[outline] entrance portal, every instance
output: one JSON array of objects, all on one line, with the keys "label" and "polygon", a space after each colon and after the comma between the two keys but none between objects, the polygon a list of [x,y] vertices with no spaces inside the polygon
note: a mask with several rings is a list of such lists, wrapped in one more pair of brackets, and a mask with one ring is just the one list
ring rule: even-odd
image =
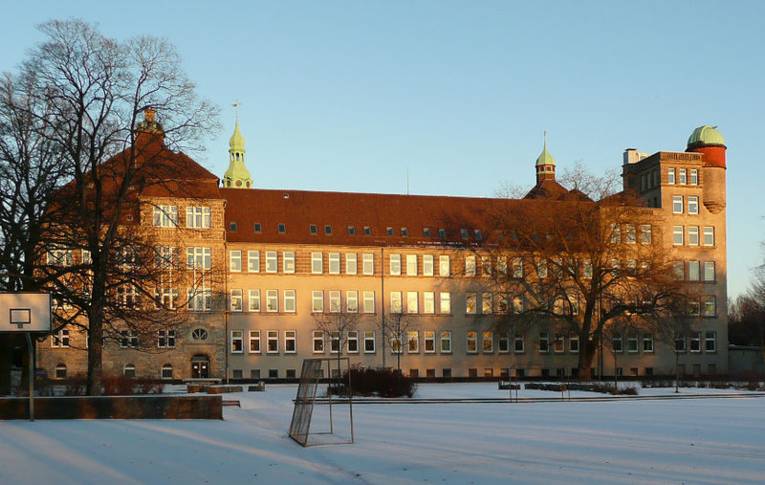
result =
[{"label": "entrance portal", "polygon": [[191,366],[191,377],[194,379],[205,379],[209,378],[209,358],[205,355],[196,355],[192,357]]}]

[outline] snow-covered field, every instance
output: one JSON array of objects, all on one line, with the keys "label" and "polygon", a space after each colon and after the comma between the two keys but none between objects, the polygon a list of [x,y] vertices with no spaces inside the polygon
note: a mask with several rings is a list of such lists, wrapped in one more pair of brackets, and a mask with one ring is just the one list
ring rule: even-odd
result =
[{"label": "snow-covered field", "polygon": [[[765,398],[656,401],[468,404],[354,405],[356,444],[302,448],[287,437],[296,385],[273,385],[264,393],[227,394],[226,399],[240,399],[243,408],[224,408],[225,421],[174,421],[144,420],[0,422],[0,483],[222,483],[245,482],[272,483],[509,483],[548,483],[552,481],[618,483],[664,482],[707,483],[762,483],[765,479]],[[416,397],[503,397],[495,383],[421,384]],[[316,412],[316,429],[326,424],[326,405]],[[520,397],[552,396],[556,393],[540,391],[521,391]],[[669,393],[668,389],[644,389],[641,395]],[[721,391],[684,389],[684,394]],[[336,416],[348,410],[336,407]],[[339,417],[336,427],[346,425]]]}]

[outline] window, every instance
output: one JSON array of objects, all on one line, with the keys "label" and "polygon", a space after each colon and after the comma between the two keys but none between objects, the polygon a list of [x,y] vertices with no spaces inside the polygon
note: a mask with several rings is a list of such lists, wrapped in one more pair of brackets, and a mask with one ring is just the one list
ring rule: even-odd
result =
[{"label": "window", "polygon": [[324,310],[324,304],[323,291],[319,290],[313,290],[312,293],[312,313],[322,313]]},{"label": "window", "polygon": [[319,330],[313,331],[312,338],[312,345],[313,353],[325,353],[324,346],[324,339],[323,332]]},{"label": "window", "polygon": [[249,289],[248,292],[248,310],[251,312],[260,312],[260,289]]},{"label": "window", "polygon": [[229,302],[230,304],[230,311],[235,312],[243,312],[243,293],[242,289],[231,289],[230,292]]},{"label": "window", "polygon": [[498,351],[501,353],[506,353],[510,352],[510,339],[508,335],[506,334],[501,334],[498,338]]},{"label": "window", "polygon": [[187,267],[191,269],[196,269],[211,270],[211,249],[207,247],[189,247],[187,250]]},{"label": "window", "polygon": [[407,331],[407,353],[419,353],[419,332],[415,330]]},{"label": "window", "polygon": [[670,186],[675,184],[675,169],[673,168],[668,168],[667,175],[667,182]]},{"label": "window", "polygon": [[165,380],[169,379],[173,379],[173,368],[171,364],[164,364],[161,369],[160,377]]},{"label": "window", "polygon": [[516,334],[514,338],[514,352],[517,353],[524,353],[525,351],[525,347],[524,338],[522,335]]},{"label": "window", "polygon": [[231,353],[243,353],[243,330],[232,330],[230,333],[230,343]]},{"label": "window", "polygon": [[370,314],[375,313],[375,300],[374,291],[363,291],[363,313]]},{"label": "window", "polygon": [[135,378],[136,376],[136,370],[135,365],[131,364],[125,364],[123,368],[123,373],[124,377],[129,378]]},{"label": "window", "polygon": [[476,257],[473,255],[465,256],[465,276],[476,276]]},{"label": "window", "polygon": [[691,334],[690,343],[690,352],[696,353],[701,352],[701,332],[695,332]]},{"label": "window", "polygon": [[335,252],[331,252],[329,255],[329,274],[333,274],[335,275],[340,274],[340,253]]},{"label": "window", "polygon": [[703,246],[714,246],[715,243],[714,228],[713,226],[704,226],[703,229]]},{"label": "window", "polygon": [[408,237],[408,228],[406,227],[401,227],[400,232],[401,236],[404,237]]},{"label": "window", "polygon": [[521,258],[515,257],[512,261],[512,266],[513,278],[520,279],[518,278],[523,278],[523,262]]},{"label": "window", "polygon": [[703,297],[703,317],[712,317],[716,316],[716,297],[713,295],[707,295]]},{"label": "window", "polygon": [[365,331],[364,334],[364,353],[375,353],[375,340],[374,331]]},{"label": "window", "polygon": [[484,292],[482,295],[482,314],[489,314],[493,313],[492,294],[488,292]]},{"label": "window", "polygon": [[260,264],[259,251],[253,250],[248,250],[247,256],[248,260],[248,272],[259,272],[260,268]]},{"label": "window", "polygon": [[265,271],[268,273],[275,273],[278,271],[278,267],[277,252],[275,251],[266,251],[265,256]]},{"label": "window", "polygon": [[191,334],[192,340],[197,341],[206,341],[208,338],[208,331],[203,328],[195,328],[192,332]]},{"label": "window", "polygon": [[374,275],[374,255],[370,253],[363,253],[362,256],[362,273],[365,275]]},{"label": "window", "polygon": [[493,348],[493,332],[489,331],[483,331],[482,334],[482,353],[492,353],[494,349]]},{"label": "window", "polygon": [[435,314],[435,292],[423,292],[423,313],[428,314]]},{"label": "window", "polygon": [[341,337],[340,332],[334,331],[330,333],[330,353],[340,353],[340,345]]},{"label": "window", "polygon": [[490,257],[488,256],[481,256],[481,275],[487,277],[492,275],[492,262]]},{"label": "window", "polygon": [[312,274],[322,274],[323,270],[323,256],[321,252],[311,252],[311,270]]},{"label": "window", "polygon": [[440,331],[440,353],[451,353],[452,349],[451,342],[451,331]]},{"label": "window", "polygon": [[272,289],[268,289],[270,290],[266,290],[266,312],[278,312],[278,290]]},{"label": "window", "polygon": [[565,339],[563,335],[557,334],[556,333],[553,343],[553,351],[556,353],[563,353],[565,350]]},{"label": "window", "polygon": [[716,352],[716,331],[706,331],[705,334],[704,344],[704,348],[705,352]]},{"label": "window", "polygon": [[643,337],[643,352],[654,352],[654,340],[652,335],[650,334],[645,334]]},{"label": "window", "polygon": [[477,332],[473,331],[468,331],[466,335],[466,349],[468,353],[478,353],[477,340]]},{"label": "window", "polygon": [[124,330],[119,332],[121,336],[120,341],[120,348],[136,348],[139,344],[138,337],[137,333],[133,330]]},{"label": "window", "polygon": [[254,223],[253,226],[253,232],[257,234],[260,234],[262,231],[262,225],[259,223]]},{"label": "window", "polygon": [[621,229],[619,225],[614,223],[610,225],[611,231],[610,242],[613,244],[617,244],[621,242]]},{"label": "window", "polygon": [[434,353],[436,349],[435,348],[435,331],[423,331],[424,353]]},{"label": "window", "polygon": [[355,226],[347,226],[347,233],[352,236],[356,234],[356,230]]},{"label": "window", "polygon": [[684,185],[687,183],[686,170],[683,168],[679,169],[678,170],[679,180],[679,184]]},{"label": "window", "polygon": [[638,352],[638,338],[635,336],[630,336],[627,340],[627,351],[631,353],[635,353]]},{"label": "window", "polygon": [[332,233],[332,226],[330,225],[325,225],[324,227],[324,231],[325,235],[331,235]]},{"label": "window", "polygon": [[288,274],[295,273],[295,255],[294,251],[284,251],[282,254],[283,272]]},{"label": "window", "polygon": [[626,224],[625,227],[625,242],[629,244],[635,244],[637,240],[636,231],[636,227],[632,224]]},{"label": "window", "polygon": [[683,197],[679,195],[675,195],[677,196],[672,196],[672,203],[673,213],[676,214],[682,214],[683,212]]},{"label": "window", "polygon": [[269,330],[267,333],[267,353],[273,354],[279,352],[278,339],[278,331],[273,330]]},{"label": "window", "polygon": [[549,336],[547,332],[543,332],[539,334],[539,352],[544,353],[550,352],[549,351]]},{"label": "window", "polygon": [[688,303],[688,315],[693,316],[699,316],[700,314],[700,302],[697,300],[690,300]]},{"label": "window", "polygon": [[417,276],[417,255],[406,255],[406,276]]},{"label": "window", "polygon": [[622,338],[621,336],[615,336],[613,337],[612,338],[612,350],[613,352],[617,352],[619,353],[623,351]]},{"label": "window", "polygon": [[318,229],[317,225],[313,224],[310,224],[309,227],[309,234],[313,235],[317,235],[318,233]]},{"label": "window", "polygon": [[439,292],[439,314],[451,314],[450,294],[449,292]]},{"label": "window", "polygon": [[700,277],[700,266],[699,261],[688,261],[688,281],[699,281]]},{"label": "window", "polygon": [[407,292],[407,313],[414,314],[419,313],[418,302],[418,292]]},{"label": "window", "polygon": [[403,312],[402,305],[402,296],[401,292],[390,292],[390,312],[399,314]]},{"label": "window", "polygon": [[284,331],[284,353],[292,354],[296,353],[296,331],[292,330]]},{"label": "window", "polygon": [[439,277],[450,277],[450,257],[447,255],[439,255]]},{"label": "window", "polygon": [[684,244],[684,233],[683,226],[673,226],[673,245],[678,246],[680,246]]},{"label": "window", "polygon": [[153,208],[153,225],[156,227],[162,227],[166,228],[171,227],[176,227],[178,224],[178,211],[176,206],[164,205],[158,205]]},{"label": "window", "polygon": [[329,304],[329,313],[341,313],[341,295],[340,291],[333,290],[328,292]]},{"label": "window", "polygon": [[62,329],[52,335],[51,344],[52,348],[70,348],[70,338],[68,329]]},{"label": "window", "polygon": [[353,275],[357,274],[357,257],[356,253],[345,253],[345,266],[346,274]]},{"label": "window", "polygon": [[277,227],[277,230],[279,234],[285,234],[286,232],[286,225],[283,223],[279,223]]},{"label": "window", "polygon": [[390,275],[401,275],[401,256],[398,254],[391,254],[389,258],[389,271]]},{"label": "window", "polygon": [[346,293],[346,311],[349,313],[358,313],[358,291],[354,290],[347,290]]},{"label": "window", "polygon": [[640,243],[647,245],[651,244],[652,240],[652,228],[650,224],[640,225]]},{"label": "window", "polygon": [[678,337],[676,338],[675,339],[675,352],[685,352],[686,350],[686,339],[683,337]]},{"label": "window", "polygon": [[432,236],[431,231],[432,230],[428,227],[423,227],[423,236],[429,238]]},{"label": "window", "polygon": [[699,246],[699,226],[688,226],[687,230],[688,234],[688,246]]},{"label": "window", "polygon": [[402,353],[402,348],[401,335],[398,335],[394,334],[390,337],[390,341],[391,353],[394,354],[398,354]]},{"label": "window", "polygon": [[369,236],[372,234],[372,230],[370,226],[364,226],[363,229],[364,235]]},{"label": "window", "polygon": [[423,255],[422,272],[424,276],[434,276],[434,260],[433,255]]},{"label": "window", "polygon": [[681,261],[677,261],[673,263],[673,265],[674,273],[677,280],[684,280],[685,276],[685,272],[684,263]]},{"label": "window", "polygon": [[292,289],[288,289],[283,291],[283,296],[284,312],[289,313],[296,313],[296,290]]},{"label": "window", "polygon": [[210,289],[202,287],[203,288],[194,288],[188,290],[188,305],[190,311],[210,311],[211,307],[212,294]]},{"label": "window", "polygon": [[577,336],[570,336],[569,339],[569,352],[574,353],[578,353],[579,351],[579,337]]},{"label": "window", "polygon": [[708,282],[715,281],[715,261],[707,261],[703,263],[703,280]]},{"label": "window", "polygon": [[698,170],[696,169],[690,169],[690,185],[698,185]]},{"label": "window", "polygon": [[388,236],[392,236],[394,235],[394,231],[392,227],[386,227],[386,235]]},{"label": "window", "polygon": [[259,330],[250,330],[249,333],[249,353],[261,353],[261,339]]},{"label": "window", "polygon": [[474,293],[466,293],[466,314],[477,314],[477,295]]},{"label": "window", "polygon": [[192,207],[186,207],[186,228],[205,229],[209,229],[211,224],[211,211],[210,207]]},{"label": "window", "polygon": [[347,349],[348,353],[359,353],[359,340],[357,331],[349,331],[347,334]]},{"label": "window", "polygon": [[699,197],[697,196],[688,196],[687,198],[688,210],[688,214],[695,215],[699,214]]}]

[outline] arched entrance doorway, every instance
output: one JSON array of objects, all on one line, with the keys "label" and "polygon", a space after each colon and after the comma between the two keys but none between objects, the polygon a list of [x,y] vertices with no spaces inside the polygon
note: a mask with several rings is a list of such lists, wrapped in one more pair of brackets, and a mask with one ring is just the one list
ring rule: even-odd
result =
[{"label": "arched entrance doorway", "polygon": [[199,354],[192,357],[191,362],[191,377],[194,379],[205,379],[209,378],[209,358],[207,355],[203,355]]}]

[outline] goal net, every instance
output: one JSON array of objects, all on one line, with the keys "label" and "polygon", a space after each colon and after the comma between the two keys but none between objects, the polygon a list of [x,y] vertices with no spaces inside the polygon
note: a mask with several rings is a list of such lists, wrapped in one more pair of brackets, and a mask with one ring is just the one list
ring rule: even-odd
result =
[{"label": "goal net", "polygon": [[[294,404],[294,409],[289,432],[289,436],[304,447],[319,444],[346,444],[353,443],[353,423],[351,382],[349,358],[320,358],[304,359],[302,367],[300,380]],[[338,388],[345,387],[349,396],[334,400],[329,388],[333,385]],[[328,424],[330,429],[323,431],[316,431],[311,428],[312,420],[315,416],[319,420],[318,424]],[[350,431],[350,436],[341,436],[335,432],[336,420],[338,424],[345,424]],[[326,396],[319,396],[320,385],[323,380],[328,383]],[[338,415],[337,411],[338,405],[347,406],[348,412],[347,417]],[[327,372],[328,379],[324,379],[324,368]],[[316,435],[325,435],[320,439],[316,439]],[[318,405],[321,410],[314,411]],[[308,437],[315,437],[310,442]]]}]

